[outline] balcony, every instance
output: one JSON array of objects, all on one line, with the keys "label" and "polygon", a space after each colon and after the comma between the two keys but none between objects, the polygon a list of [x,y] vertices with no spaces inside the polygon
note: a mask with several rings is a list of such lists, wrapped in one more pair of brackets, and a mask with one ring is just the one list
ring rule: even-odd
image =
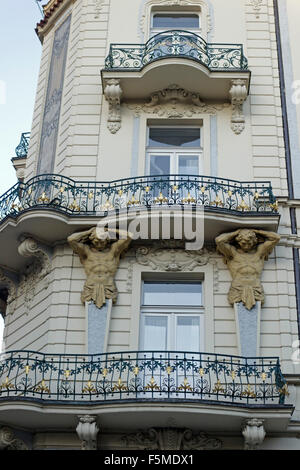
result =
[{"label": "balcony", "polygon": [[15,151],[16,155],[17,156],[13,158],[23,158],[27,157],[28,150],[30,138],[30,132],[24,132],[26,133],[22,133],[21,136],[20,142],[16,148]]},{"label": "balcony", "polygon": [[251,74],[248,69],[248,63],[241,44],[209,44],[199,36],[191,32],[179,30],[171,30],[156,35],[149,39],[146,44],[111,44],[109,53],[105,63],[105,67],[102,71],[103,85],[103,91],[110,80],[115,79],[120,80],[123,99],[143,99],[158,90],[162,90],[174,82],[174,76],[177,83],[186,89],[196,93],[200,93],[203,99],[218,101],[228,100],[232,80],[244,79],[248,89]]},{"label": "balcony", "polygon": [[60,175],[41,175],[33,178],[26,183],[18,183],[0,197],[0,243],[5,243],[6,249],[0,253],[0,264],[19,270],[22,259],[17,252],[18,239],[25,233],[30,234],[35,238],[50,244],[59,240],[65,240],[72,231],[87,226],[96,225],[104,216],[109,224],[112,219],[124,220],[128,223],[138,215],[149,218],[155,214],[182,214],[186,217],[194,217],[195,213],[205,219],[205,241],[212,242],[217,235],[227,230],[252,227],[277,231],[279,220],[278,207],[270,182],[245,182],[202,176],[174,175],[138,177],[105,182],[90,182],[76,181]]},{"label": "balcony", "polygon": [[[266,429],[282,429],[287,423],[293,407],[284,404],[287,388],[286,382],[282,375],[278,358],[247,358],[207,353],[144,351],[109,353],[97,355],[51,355],[28,351],[13,351],[1,354],[0,371],[0,409],[1,421],[13,425],[27,423],[27,427],[43,426],[43,411],[47,410],[47,423],[53,419],[56,427],[70,422],[77,413],[86,411],[92,407],[94,414],[101,413],[101,424],[110,427],[122,427],[145,426],[145,417],[148,421],[146,425],[158,425],[168,413],[177,418],[179,424],[204,428],[206,424],[212,428],[220,429],[220,415],[222,415],[222,430],[232,429],[239,425],[242,419],[252,413],[264,413],[267,418]],[[136,418],[128,420],[128,413],[134,413]],[[14,414],[11,408],[13,404]]]},{"label": "balcony", "polygon": [[11,159],[12,162],[15,169],[18,180],[21,182],[24,180],[25,172],[24,172],[26,165],[26,159],[27,157],[30,138],[30,132],[26,132],[21,134],[21,138],[19,143],[15,150],[15,152],[16,156]]}]

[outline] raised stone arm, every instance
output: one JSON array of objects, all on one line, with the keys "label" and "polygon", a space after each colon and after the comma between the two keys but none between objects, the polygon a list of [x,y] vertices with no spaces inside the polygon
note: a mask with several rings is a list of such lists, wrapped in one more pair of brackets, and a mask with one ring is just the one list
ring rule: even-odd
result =
[{"label": "raised stone arm", "polygon": [[239,235],[240,231],[240,229],[230,233],[225,233],[218,236],[215,240],[217,246],[217,250],[227,258],[231,258],[233,256],[233,252],[234,248],[230,243]]},{"label": "raised stone arm", "polygon": [[114,233],[118,235],[119,236],[119,240],[115,242],[112,246],[112,251],[116,257],[122,254],[129,246],[132,240],[132,234],[126,231],[117,229],[108,229],[108,232]]},{"label": "raised stone arm", "polygon": [[258,237],[263,237],[264,241],[258,245],[257,251],[261,256],[262,257],[267,260],[269,255],[280,240],[280,236],[277,233],[260,230],[254,230],[256,229],[252,230],[255,232]]},{"label": "raised stone arm", "polygon": [[67,239],[74,252],[76,252],[79,256],[85,255],[86,250],[86,246],[85,244],[89,239],[90,236],[95,230],[94,226],[93,228],[81,232],[77,232],[70,235]]}]

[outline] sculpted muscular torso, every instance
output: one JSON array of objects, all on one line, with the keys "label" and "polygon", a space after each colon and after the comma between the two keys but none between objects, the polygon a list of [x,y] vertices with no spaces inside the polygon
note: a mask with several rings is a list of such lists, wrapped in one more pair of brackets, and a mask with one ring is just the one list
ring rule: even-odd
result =
[{"label": "sculpted muscular torso", "polygon": [[[280,236],[275,233],[252,229],[241,229],[228,234],[223,234],[216,238],[216,243],[218,251],[223,254],[225,262],[228,266],[232,277],[232,282],[228,297],[229,303],[243,302],[247,309],[251,309],[255,305],[256,301],[264,302],[264,293],[260,278],[264,266],[264,262],[275,246],[280,241]],[[236,242],[236,246],[232,243]]]},{"label": "sculpted muscular torso", "polygon": [[126,237],[113,242],[108,239],[97,238],[96,227],[86,231],[73,234],[67,238],[74,252],[78,254],[86,274],[86,281],[81,296],[82,302],[93,301],[99,309],[105,304],[105,299],[112,299],[114,304],[117,299],[117,289],[114,281],[114,277],[119,265],[121,255],[128,247],[131,241],[129,234],[123,231],[110,229],[109,232]]}]

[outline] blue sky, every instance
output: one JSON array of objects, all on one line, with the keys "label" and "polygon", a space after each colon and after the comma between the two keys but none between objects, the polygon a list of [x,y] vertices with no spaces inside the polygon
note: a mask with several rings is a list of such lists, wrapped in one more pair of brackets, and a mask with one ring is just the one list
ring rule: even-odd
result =
[{"label": "blue sky", "polygon": [[0,194],[2,194],[17,182],[14,169],[10,159],[15,155],[15,149],[19,142],[22,132],[30,131],[41,55],[41,44],[35,32],[35,27],[41,16],[39,9],[34,0],[0,0],[1,9],[0,22],[0,84],[1,88],[0,97],[0,157],[1,161],[0,182]]},{"label": "blue sky", "polygon": [[[19,142],[22,131],[30,131],[32,119],[37,82],[41,53],[41,44],[35,32],[35,27],[41,16],[39,9],[34,0],[0,0],[1,11],[0,20],[0,163],[0,196],[17,182],[15,171],[10,160],[15,154],[15,149]],[[1,347],[3,323],[0,315],[0,351]]]}]

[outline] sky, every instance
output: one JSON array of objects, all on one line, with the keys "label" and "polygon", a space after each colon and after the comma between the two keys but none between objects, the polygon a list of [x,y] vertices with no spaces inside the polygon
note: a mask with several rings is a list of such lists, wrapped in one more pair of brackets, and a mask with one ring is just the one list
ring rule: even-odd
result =
[{"label": "sky", "polygon": [[[15,149],[19,142],[22,132],[31,131],[31,126],[41,54],[41,44],[35,32],[36,24],[41,20],[41,14],[37,5],[34,0],[0,0],[0,106],[0,196],[17,182],[15,171],[12,165],[11,158],[15,156]],[[3,322],[0,314],[0,351],[1,345]]]}]

